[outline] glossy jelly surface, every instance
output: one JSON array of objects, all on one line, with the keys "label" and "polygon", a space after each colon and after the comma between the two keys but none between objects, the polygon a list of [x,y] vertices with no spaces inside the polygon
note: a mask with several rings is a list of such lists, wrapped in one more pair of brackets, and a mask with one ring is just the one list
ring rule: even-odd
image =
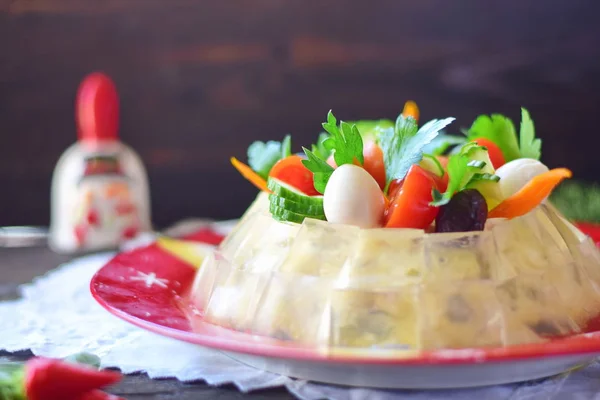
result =
[{"label": "glossy jelly surface", "polygon": [[560,215],[550,204],[543,204],[525,216],[511,220],[489,220],[484,231],[428,234],[421,230],[401,229],[365,229],[308,219],[301,224],[276,222],[268,212],[268,199],[261,194],[214,254],[206,259],[196,277],[191,299],[207,321],[231,329],[327,348],[434,350],[448,348],[494,347],[546,341],[550,338],[584,331],[588,322],[600,313],[600,256],[594,243]]}]

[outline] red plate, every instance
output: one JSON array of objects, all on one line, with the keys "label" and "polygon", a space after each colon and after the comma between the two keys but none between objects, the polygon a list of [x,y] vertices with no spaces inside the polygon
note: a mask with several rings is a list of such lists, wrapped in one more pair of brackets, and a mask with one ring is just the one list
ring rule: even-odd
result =
[{"label": "red plate", "polygon": [[[578,362],[582,361],[582,355],[600,354],[600,331],[596,332],[600,324],[590,324],[590,332],[541,344],[520,345],[501,348],[446,350],[407,354],[403,355],[386,353],[353,354],[349,352],[325,352],[319,349],[303,347],[274,339],[233,331],[204,322],[201,316],[190,312],[186,299],[196,271],[192,266],[164,250],[155,244],[118,254],[94,276],[91,282],[91,292],[95,299],[111,313],[135,325],[158,334],[235,354],[244,361],[275,372],[285,371],[287,375],[338,383],[347,383],[341,378],[317,379],[306,373],[290,373],[290,367],[283,368],[280,364],[286,361],[303,362],[315,365],[367,365],[383,367],[431,366],[458,365],[507,362],[530,362],[551,357],[579,356]],[[218,242],[219,235],[209,231],[192,235],[188,239],[213,243]],[[584,225],[582,229],[592,236],[596,242],[600,242],[600,226]],[[488,376],[481,379],[483,384],[503,383],[520,379],[493,379]],[[379,384],[372,380],[366,383],[381,387],[424,387],[407,384],[397,385]],[[528,379],[560,372],[547,370],[547,373],[523,374]],[[451,387],[470,386],[450,383],[436,387]],[[365,385],[362,381],[353,378],[352,384]],[[277,360],[279,367],[274,366],[272,360]],[[265,363],[264,359],[270,359],[271,363]]]}]

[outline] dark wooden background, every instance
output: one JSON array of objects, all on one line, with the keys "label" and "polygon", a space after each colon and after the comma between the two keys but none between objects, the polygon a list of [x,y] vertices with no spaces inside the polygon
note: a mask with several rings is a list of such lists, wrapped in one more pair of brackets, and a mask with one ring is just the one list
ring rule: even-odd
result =
[{"label": "dark wooden background", "polygon": [[245,158],[245,148],[255,139],[279,138],[291,131],[297,148],[313,141],[329,108],[342,119],[396,117],[406,99],[414,99],[421,105],[423,118],[454,116],[459,120],[453,127],[467,126],[478,113],[501,112],[518,119],[520,105],[528,107],[544,140],[543,158],[549,166],[569,165],[578,178],[597,182],[600,115],[600,2],[595,0],[455,0],[381,1],[319,0],[185,1],[167,0],[0,0],[0,183],[0,224],[47,224],[49,219],[49,193],[52,168],[63,150],[74,141],[73,100],[80,79],[93,70],[102,70],[114,77],[122,98],[121,138],[138,150],[147,165],[151,182],[154,220],[161,227],[186,216],[237,217],[256,193],[228,164],[229,155]]}]

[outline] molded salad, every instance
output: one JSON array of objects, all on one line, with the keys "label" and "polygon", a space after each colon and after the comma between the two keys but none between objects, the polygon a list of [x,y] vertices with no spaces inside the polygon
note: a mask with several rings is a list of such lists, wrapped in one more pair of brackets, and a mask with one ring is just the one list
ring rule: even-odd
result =
[{"label": "molded salad", "polygon": [[281,141],[253,142],[248,149],[248,165],[232,157],[232,164],[247,179],[261,190],[269,193],[269,211],[276,220],[299,224],[306,218],[325,220],[332,223],[353,225],[363,228],[414,228],[434,232],[462,232],[483,230],[489,218],[514,218],[528,213],[545,200],[562,180],[571,177],[571,172],[564,168],[548,169],[541,161],[541,140],[535,136],[534,124],[527,110],[523,107],[519,135],[511,119],[499,114],[478,116],[469,128],[460,135],[452,135],[441,132],[453,122],[454,118],[434,119],[419,126],[419,108],[409,100],[395,122],[390,120],[339,121],[330,110],[316,143],[297,154],[292,153],[289,134]]}]

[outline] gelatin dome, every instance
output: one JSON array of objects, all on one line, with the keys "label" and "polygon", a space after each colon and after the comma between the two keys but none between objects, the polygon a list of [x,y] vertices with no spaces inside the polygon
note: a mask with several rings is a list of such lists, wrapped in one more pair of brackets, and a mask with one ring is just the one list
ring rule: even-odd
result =
[{"label": "gelatin dome", "polygon": [[267,195],[260,194],[235,228],[212,256],[207,258],[196,276],[191,297],[194,304],[203,313],[205,321],[231,329],[327,348],[354,348],[358,350],[381,348],[419,350],[497,346],[541,342],[550,338],[584,331],[588,322],[600,313],[600,256],[594,243],[560,215],[550,204],[543,204],[527,215],[511,220],[489,220],[484,232],[426,234],[422,230],[402,229],[365,229],[308,219],[301,224],[278,222],[269,215]]}]

